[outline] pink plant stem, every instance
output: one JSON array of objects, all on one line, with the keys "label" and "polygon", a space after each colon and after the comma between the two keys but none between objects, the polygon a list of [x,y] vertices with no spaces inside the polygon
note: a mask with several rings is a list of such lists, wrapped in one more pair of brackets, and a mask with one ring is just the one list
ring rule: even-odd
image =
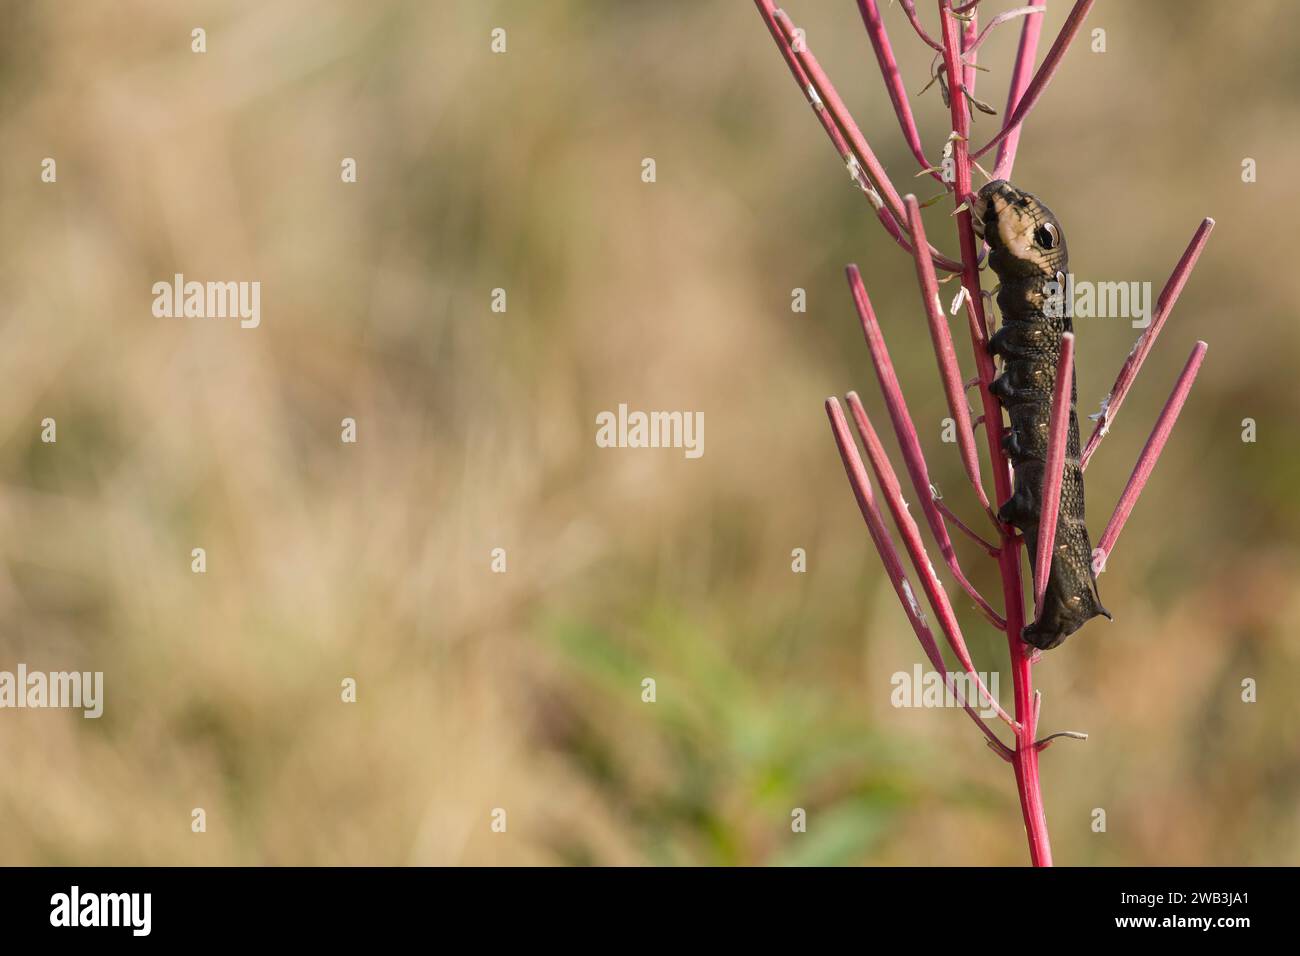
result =
[{"label": "pink plant stem", "polygon": [[1136,465],[1094,552],[1093,565],[1095,573],[1101,572],[1123,528],[1150,476],[1160,456],[1198,373],[1208,347],[1204,341],[1197,341],[1140,455]]},{"label": "pink plant stem", "polygon": [[[1038,15],[1045,12],[1045,7],[1031,5],[1010,10],[995,16],[973,42],[963,42],[963,60],[969,64],[974,64],[974,55],[992,30],[996,27],[1015,18],[1026,16]],[[969,32],[971,24],[967,23],[965,33]]]},{"label": "pink plant stem", "polygon": [[[966,290],[972,335],[976,337],[976,360],[981,391],[985,391],[993,372],[992,359],[985,346],[985,323],[978,271],[978,257],[967,198],[971,192],[971,166],[969,152],[970,117],[965,97],[960,95],[959,62],[960,55],[957,44],[957,31],[949,12],[944,8],[945,0],[940,0],[944,33],[944,60],[950,88],[956,92],[949,99],[954,134],[953,151],[955,166],[954,194],[957,207],[957,222],[962,261],[962,283]],[[999,408],[990,396],[986,396],[986,420],[994,420],[988,412]],[[1000,410],[996,419],[1000,420]]]},{"label": "pink plant stem", "polygon": [[926,157],[909,103],[907,94],[876,0],[858,0],[858,6],[901,128],[906,143],[923,170],[931,170],[930,175],[941,183],[943,179]]},{"label": "pink plant stem", "polygon": [[1074,334],[1068,332],[1063,334],[1049,421],[1049,439],[1044,469],[1037,546],[1034,569],[1035,599],[1035,619],[1041,615],[1049,572],[1055,544],[1068,433],[1071,389],[1073,378]]},{"label": "pink plant stem", "polygon": [[908,510],[900,485],[877,434],[856,392],[849,392],[846,397],[873,472],[888,507],[943,634],[965,671],[979,689],[983,705],[994,710],[999,718],[1018,731],[1019,727],[991,694],[976,671],[949,599],[925,551],[918,526]]},{"label": "pink plant stem", "polygon": [[1066,51],[1076,35],[1093,4],[1094,0],[1078,0],[1044,60],[1000,132],[972,155],[975,160],[986,153],[1022,124],[1054,75]]},{"label": "pink plant stem", "polygon": [[[955,425],[958,447],[964,469],[982,507],[988,512],[990,506],[983,484],[963,381],[953,345],[947,319],[943,309],[933,266],[925,255],[914,255],[917,275],[941,379]],[[925,229],[916,197],[910,194],[904,198],[909,228],[918,245],[925,244]]]},{"label": "pink plant stem", "polygon": [[[997,500],[1004,501],[1011,496],[1010,466],[1001,446],[1000,424],[1002,420],[1001,407],[988,389],[994,375],[993,361],[987,347],[988,335],[979,275],[979,260],[967,196],[971,193],[971,165],[968,153],[970,124],[969,110],[964,96],[950,96],[950,109],[954,134],[955,188],[958,238],[963,262],[962,283],[966,293],[966,307],[983,413]],[[944,57],[950,85],[956,85],[959,53],[951,17],[940,0],[940,8],[945,40]],[[1010,532],[996,522],[1004,539]],[[1010,622],[1011,610],[1008,606],[1006,619]],[[1017,580],[1019,576],[1019,562],[1016,558]],[[1003,555],[1011,550],[1003,546]],[[1022,604],[1018,596],[1014,603]]]},{"label": "pink plant stem", "polygon": [[[822,69],[818,60],[805,45],[805,49],[794,49],[795,57],[812,83],[825,110],[831,116],[850,146],[852,153],[878,192],[880,198],[899,225],[906,220],[900,195],[829,78]],[[793,49],[794,25],[784,13],[778,10],[776,17]]]},{"label": "pink plant stem", "polygon": [[[1032,77],[1035,59],[1043,23],[1044,16],[1031,16],[1026,18],[1022,28],[1008,93],[1004,116],[1012,116]],[[1007,134],[1000,145],[994,175],[994,179],[1006,179],[1010,177],[1018,147],[1021,130],[1018,126]],[[1033,5],[1046,10],[1046,0],[1033,0]]]},{"label": "pink plant stem", "polygon": [[969,19],[963,24],[960,43],[963,65],[963,80],[966,91],[974,97],[978,73],[976,68],[977,60],[977,51],[979,35],[978,22],[978,10],[972,9],[969,15]]},{"label": "pink plant stem", "polygon": [[[775,7],[773,0],[754,0],[796,82],[804,93],[828,136],[889,235],[910,254],[913,250],[900,225],[904,220],[900,199],[880,164],[814,57],[810,53],[795,51],[795,27],[784,12]],[[960,264],[931,249],[937,267],[952,272],[960,270]],[[892,194],[895,205],[887,203]]]},{"label": "pink plant stem", "polygon": [[[846,270],[850,288],[891,420],[910,477],[928,523],[950,572],[988,619],[997,627],[1005,626],[1005,622],[970,583],[961,569],[945,525],[933,499],[932,485],[920,443],[874,312],[857,267],[851,264]],[[958,397],[964,404],[964,394]]]},{"label": "pink plant stem", "polygon": [[1198,228],[1159,295],[1151,323],[1142,333],[1127,357],[1107,398],[1103,404],[1102,412],[1081,456],[1082,467],[1086,468],[1093,454],[1114,421],[1147,356],[1150,352],[1200,255],[1215,224],[1214,219],[1206,218]]},{"label": "pink plant stem", "polygon": [[1088,735],[1085,733],[1066,731],[1062,731],[1050,735],[1036,742],[1036,747],[1040,752],[1048,748],[1057,739],[1073,739],[1084,740],[1088,739]]},{"label": "pink plant stem", "polygon": [[985,539],[967,525],[943,503],[942,499],[936,494],[934,498],[935,504],[947,522],[950,522],[955,525],[972,540],[982,547],[990,556],[996,558],[999,553],[998,547]]},{"label": "pink plant stem", "polygon": [[[1007,526],[1000,526],[999,570],[1002,579],[1017,728],[1014,767],[1032,865],[1051,866],[1052,859],[1038,768],[1038,756],[1032,728],[1033,708],[1032,664],[1021,637],[1025,623],[1020,554],[1020,536]],[[1002,410],[988,388],[993,376],[993,362],[987,348],[986,326],[978,270],[978,258],[967,197],[971,191],[971,164],[968,152],[969,114],[965,96],[955,95],[950,98],[956,164],[957,223],[963,265],[962,282],[967,291],[970,324],[984,414],[985,430],[993,472],[996,500],[1002,502],[1011,497],[1011,468],[1001,445]],[[938,0],[944,39],[944,63],[951,90],[958,85],[960,54],[950,0]]]},{"label": "pink plant stem", "polygon": [[[869,479],[839,403],[835,398],[828,398],[825,406],[847,475],[870,535],[905,613],[927,657],[938,672],[948,675],[948,670],[935,639],[922,614],[914,593],[906,578],[901,560],[885,527],[872,493]],[[961,705],[988,740],[993,750],[1009,762],[1012,758],[1012,753],[970,704],[963,700]]]},{"label": "pink plant stem", "polygon": [[942,51],[941,45],[928,35],[920,23],[915,7],[914,0],[899,0],[907,18],[920,39],[936,51]]}]

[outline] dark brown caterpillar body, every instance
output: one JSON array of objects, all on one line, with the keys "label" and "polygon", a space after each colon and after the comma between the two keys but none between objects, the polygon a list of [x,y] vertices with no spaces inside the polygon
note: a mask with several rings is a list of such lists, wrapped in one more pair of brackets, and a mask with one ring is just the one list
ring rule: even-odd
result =
[{"label": "dark brown caterpillar body", "polygon": [[[1001,281],[997,299],[1004,323],[990,340],[990,350],[1002,359],[1002,373],[990,386],[1011,420],[1002,444],[1015,469],[1013,495],[999,509],[999,518],[1023,532],[1032,564],[1037,547],[1043,477],[1049,434],[1050,409],[1063,332],[1072,331],[1072,322],[1060,298],[1069,262],[1063,231],[1052,213],[1032,195],[1020,191],[1002,179],[981,188],[973,206],[976,230],[989,245],[989,265]],[[1072,368],[1067,446],[1054,551],[1039,620],[1024,629],[1023,640],[1040,649],[1054,648],[1095,615],[1110,616],[1100,603],[1091,566],[1092,548],[1086,527],[1074,374]]]}]

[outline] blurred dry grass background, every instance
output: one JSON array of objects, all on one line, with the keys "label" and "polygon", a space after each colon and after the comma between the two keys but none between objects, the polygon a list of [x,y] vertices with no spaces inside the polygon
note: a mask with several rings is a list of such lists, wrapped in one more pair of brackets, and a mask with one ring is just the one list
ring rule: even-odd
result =
[{"label": "blurred dry grass background", "polygon": [[[104,670],[106,714],[97,722],[68,711],[0,711],[0,863],[695,863],[1021,864],[1027,856],[1011,778],[958,713],[891,709],[888,676],[921,658],[864,534],[824,421],[821,400],[854,387],[878,401],[840,270],[860,262],[943,487],[968,515],[956,454],[937,440],[944,409],[908,263],[853,192],[750,3],[481,2],[5,3],[0,70],[0,667]],[[1203,215],[1219,224],[1154,356],[1089,473],[1090,522],[1096,535],[1193,340],[1212,345],[1197,390],[1100,586],[1117,622],[1095,623],[1038,667],[1046,728],[1091,732],[1044,755],[1044,787],[1058,862],[1087,864],[1300,862],[1300,589],[1294,247],[1298,45],[1286,4],[1101,4],[1089,21],[1107,30],[1107,53],[1076,46],[1026,130],[1015,177],[1063,218],[1079,278],[1163,280]],[[917,187],[853,3],[791,2],[790,9],[903,190]],[[618,405],[706,412],[706,455],[596,449],[594,415]],[[171,277],[262,281],[262,326],[152,318],[150,285]],[[1080,406],[1103,395],[1136,333],[1122,320],[1080,327]],[[1001,109],[1016,33],[1010,26],[983,47],[979,94]],[[924,85],[928,58],[894,6],[886,11],[909,91]],[[973,650],[984,668],[1002,667],[1006,645],[963,608]],[[931,152],[948,132],[936,88],[914,103]],[[948,248],[947,209],[933,208],[930,235]],[[358,419],[359,444],[339,443],[342,417]],[[492,807],[509,810],[508,834],[488,831]],[[1259,703],[1239,703],[1242,678],[1259,680]],[[342,157],[358,159],[359,183],[339,182]],[[789,833],[794,806],[809,810],[808,834]],[[808,574],[790,573],[791,548],[808,549]],[[207,548],[208,573],[190,573],[190,548]],[[492,548],[507,548],[509,573],[489,573]],[[43,157],[58,159],[58,184],[38,181]],[[489,31],[507,29],[508,54],[490,54]],[[790,312],[791,288],[808,289],[808,314]],[[38,440],[43,417],[58,419],[58,444]],[[189,52],[192,27],[207,29],[208,53]],[[1054,1],[1045,34],[1053,37],[1069,5]],[[359,703],[339,702],[345,676],[358,679]],[[208,833],[190,833],[192,807],[206,808]],[[509,290],[507,314],[488,310],[496,286]],[[1090,832],[1092,808],[1108,810],[1108,833]],[[1242,418],[1258,420],[1259,442],[1241,443]],[[1258,160],[1259,182],[1240,182],[1244,156]],[[639,700],[645,676],[658,680],[658,703]],[[657,159],[658,182],[639,181],[645,156]]]}]

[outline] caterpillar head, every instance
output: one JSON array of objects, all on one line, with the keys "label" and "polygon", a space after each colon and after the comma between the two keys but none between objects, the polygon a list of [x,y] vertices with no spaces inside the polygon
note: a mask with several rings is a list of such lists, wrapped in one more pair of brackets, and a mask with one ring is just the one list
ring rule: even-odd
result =
[{"label": "caterpillar head", "polygon": [[972,206],[975,232],[988,243],[990,249],[989,264],[1000,277],[1030,277],[1038,275],[1053,276],[1059,271],[1067,271],[1068,257],[1063,230],[1053,213],[1033,195],[1019,190],[1004,180],[995,180],[984,186],[976,196]]}]

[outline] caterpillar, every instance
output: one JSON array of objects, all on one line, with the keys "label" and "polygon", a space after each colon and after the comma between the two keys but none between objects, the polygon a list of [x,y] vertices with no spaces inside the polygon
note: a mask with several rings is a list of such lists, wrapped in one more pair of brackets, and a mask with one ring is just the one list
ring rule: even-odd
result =
[{"label": "caterpillar", "polygon": [[[1004,324],[990,337],[989,350],[1002,361],[1002,373],[989,387],[1008,414],[1010,425],[1001,442],[1014,467],[1013,494],[999,509],[998,518],[1022,532],[1032,560],[1036,553],[1052,398],[1063,333],[1073,331],[1068,309],[1058,307],[1069,263],[1064,233],[1058,220],[1035,196],[1017,189],[1004,180],[994,180],[980,190],[972,204],[975,231],[989,246],[988,264],[1001,282],[996,298]],[[1085,522],[1084,494],[1076,404],[1077,390],[1072,367],[1066,453],[1055,542],[1044,599],[1037,620],[1024,629],[1022,636],[1027,643],[1043,650],[1056,647],[1094,616],[1112,617],[1101,604],[1091,564],[1092,549]]]}]

